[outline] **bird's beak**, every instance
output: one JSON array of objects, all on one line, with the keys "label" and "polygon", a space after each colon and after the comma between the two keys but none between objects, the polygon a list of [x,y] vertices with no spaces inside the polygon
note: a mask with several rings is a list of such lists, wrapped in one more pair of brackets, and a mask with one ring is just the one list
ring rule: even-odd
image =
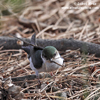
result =
[{"label": "bird's beak", "polygon": [[52,60],[54,59],[50,59],[50,62],[52,62],[62,67],[64,66],[54,61]]}]

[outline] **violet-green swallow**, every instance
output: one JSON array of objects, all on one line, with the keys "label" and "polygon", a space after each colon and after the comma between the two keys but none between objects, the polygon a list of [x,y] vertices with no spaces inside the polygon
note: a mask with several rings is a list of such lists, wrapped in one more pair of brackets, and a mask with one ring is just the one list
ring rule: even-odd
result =
[{"label": "violet-green swallow", "polygon": [[36,46],[36,41],[35,34],[34,34],[31,39],[31,44],[35,45],[35,46],[29,45],[31,46],[25,46],[27,47],[23,46],[22,45],[22,49],[27,52],[29,61],[30,61],[30,65],[31,69],[35,71],[37,77],[38,77],[38,73],[43,72],[50,72],[56,70],[62,66],[59,65],[63,65],[63,57],[62,59],[59,53],[55,47],[51,46],[46,46],[45,48],[41,48],[37,46]]}]

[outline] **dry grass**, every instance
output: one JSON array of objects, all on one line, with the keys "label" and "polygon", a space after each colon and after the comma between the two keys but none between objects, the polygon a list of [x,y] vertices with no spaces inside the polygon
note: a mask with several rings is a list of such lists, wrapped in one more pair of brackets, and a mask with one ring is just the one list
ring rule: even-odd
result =
[{"label": "dry grass", "polygon": [[[20,14],[12,12],[12,15],[8,16],[2,16],[0,20],[1,23],[0,36],[9,36],[9,34],[13,34],[22,37],[29,38],[31,37],[33,33],[37,33],[37,38],[48,39],[74,38],[75,39],[83,41],[96,43],[100,44],[100,10],[92,7],[98,7],[100,6],[100,0],[96,0],[92,1],[97,5],[78,5],[78,2],[84,2],[81,0],[41,0],[37,1],[33,0],[35,1],[31,1],[32,4],[24,9]],[[74,51],[70,50],[65,52],[60,52],[64,60],[65,67],[62,68],[53,73],[55,74],[51,78],[47,77],[41,78],[42,85],[41,88],[38,88],[37,80],[29,80],[14,82],[14,84],[21,86],[22,90],[20,90],[24,92],[24,99],[35,100],[40,100],[38,99],[45,100],[96,100],[100,100],[100,78],[99,80],[100,72],[100,58],[97,58],[93,56],[95,55],[90,55],[80,54],[79,50]],[[2,48],[1,47],[0,54],[0,67],[1,75],[4,77],[9,77],[7,76],[16,77],[27,75],[30,75],[34,73],[29,67],[29,61],[27,60],[27,56],[25,52],[21,50],[2,50]],[[91,9],[65,9],[63,8],[67,6],[68,7],[91,7],[93,8]],[[85,3],[90,2],[89,0],[84,0]],[[25,20],[22,22],[23,18]],[[18,20],[21,19],[21,21]]]}]

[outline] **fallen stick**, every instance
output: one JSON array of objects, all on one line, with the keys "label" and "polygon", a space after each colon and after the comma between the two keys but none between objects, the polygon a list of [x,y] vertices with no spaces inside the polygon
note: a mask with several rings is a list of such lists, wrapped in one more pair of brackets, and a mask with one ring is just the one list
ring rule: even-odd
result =
[{"label": "fallen stick", "polygon": [[30,75],[28,75],[20,77],[15,77],[11,78],[13,82],[19,81],[30,80],[34,80],[36,77],[36,75],[34,74]]},{"label": "fallen stick", "polygon": [[[80,51],[85,53],[94,54],[96,55],[94,56],[100,57],[100,45],[98,44],[90,43],[77,40],[71,39],[65,39],[53,40],[49,40],[37,39],[37,45],[41,47],[44,47],[50,45],[55,47],[60,51],[64,51],[69,49],[74,50],[76,50],[80,48]],[[21,49],[21,46],[17,44],[17,39],[16,38],[6,37],[0,37],[0,44],[5,43],[3,45],[3,49]],[[21,38],[28,42],[30,42],[30,39]],[[26,45],[25,43],[24,45]]]},{"label": "fallen stick", "polygon": [[[36,75],[34,74],[30,75],[26,75],[21,77],[13,77],[11,78],[13,82],[19,81],[30,80],[34,80],[36,77]],[[43,74],[42,72],[40,75],[39,73],[39,78],[44,78],[44,76],[47,78],[51,78],[51,75],[47,73]]]}]

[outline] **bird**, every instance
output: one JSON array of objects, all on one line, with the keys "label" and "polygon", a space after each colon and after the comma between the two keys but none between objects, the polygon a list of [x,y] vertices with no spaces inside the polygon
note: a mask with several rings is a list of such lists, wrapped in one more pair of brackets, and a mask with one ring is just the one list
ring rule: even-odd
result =
[{"label": "bird", "polygon": [[47,46],[43,48],[38,46],[37,47],[36,40],[36,34],[33,34],[31,38],[31,42],[30,44],[32,45],[26,46],[22,46],[22,49],[27,53],[30,64],[30,68],[35,71],[36,76],[39,80],[39,73],[42,72],[51,72],[58,69],[58,68],[62,67],[63,63],[63,59],[64,60],[60,55],[57,49],[53,46]]}]

